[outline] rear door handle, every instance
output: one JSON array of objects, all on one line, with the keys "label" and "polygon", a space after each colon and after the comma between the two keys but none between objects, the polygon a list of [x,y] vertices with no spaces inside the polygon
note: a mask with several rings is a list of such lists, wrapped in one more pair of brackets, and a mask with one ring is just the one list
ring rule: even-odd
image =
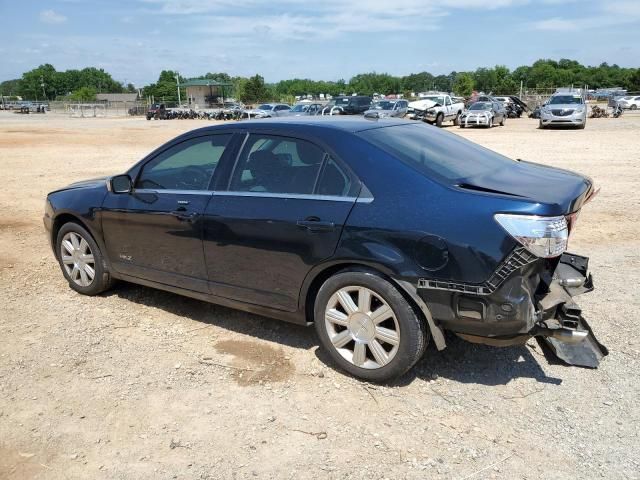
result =
[{"label": "rear door handle", "polygon": [[325,222],[318,220],[300,220],[296,222],[298,227],[304,228],[311,232],[327,232],[335,230],[335,224],[332,222]]},{"label": "rear door handle", "polygon": [[182,210],[176,210],[178,211],[174,211],[170,212],[171,215],[175,217],[180,221],[193,222],[196,220],[199,215],[198,213],[194,212],[188,213]]}]

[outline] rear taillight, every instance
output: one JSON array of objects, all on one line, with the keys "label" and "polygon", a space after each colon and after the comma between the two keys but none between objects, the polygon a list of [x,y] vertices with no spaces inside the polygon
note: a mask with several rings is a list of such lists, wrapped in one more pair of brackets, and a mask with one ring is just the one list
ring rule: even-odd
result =
[{"label": "rear taillight", "polygon": [[547,258],[556,257],[560,255],[566,250],[567,246],[569,231],[567,220],[564,216],[545,217],[541,216],[510,214],[496,214],[495,219],[510,235],[532,253],[541,258]]}]

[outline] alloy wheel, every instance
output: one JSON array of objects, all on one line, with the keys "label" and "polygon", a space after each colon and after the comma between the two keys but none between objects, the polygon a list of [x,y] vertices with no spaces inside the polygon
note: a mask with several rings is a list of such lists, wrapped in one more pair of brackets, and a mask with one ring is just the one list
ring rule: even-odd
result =
[{"label": "alloy wheel", "polygon": [[383,298],[371,289],[361,286],[348,286],[340,289],[331,296],[325,310],[325,327],[332,345],[340,354],[345,359],[357,367],[368,369],[378,369],[388,364],[397,354],[400,343],[400,330],[399,323],[393,310]]},{"label": "alloy wheel", "polygon": [[87,241],[79,234],[75,232],[68,232],[63,238],[60,247],[60,257],[64,268],[69,278],[76,284],[82,287],[87,287],[94,281],[95,275],[95,262],[93,253]]}]

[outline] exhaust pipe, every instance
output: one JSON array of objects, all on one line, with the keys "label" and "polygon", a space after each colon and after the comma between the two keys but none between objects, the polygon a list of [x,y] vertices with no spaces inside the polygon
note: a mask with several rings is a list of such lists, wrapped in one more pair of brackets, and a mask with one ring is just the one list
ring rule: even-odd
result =
[{"label": "exhaust pipe", "polygon": [[574,330],[566,328],[553,329],[543,328],[539,328],[534,335],[537,336],[550,337],[567,344],[577,344],[583,342],[589,334],[589,332],[585,330]]}]

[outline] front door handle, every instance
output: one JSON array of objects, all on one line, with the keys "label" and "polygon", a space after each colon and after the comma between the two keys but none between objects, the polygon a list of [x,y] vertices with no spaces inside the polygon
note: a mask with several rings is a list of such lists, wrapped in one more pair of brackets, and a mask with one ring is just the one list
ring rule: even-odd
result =
[{"label": "front door handle", "polygon": [[335,224],[332,222],[324,222],[317,219],[306,219],[297,221],[297,226],[306,229],[311,232],[327,232],[335,230]]}]

